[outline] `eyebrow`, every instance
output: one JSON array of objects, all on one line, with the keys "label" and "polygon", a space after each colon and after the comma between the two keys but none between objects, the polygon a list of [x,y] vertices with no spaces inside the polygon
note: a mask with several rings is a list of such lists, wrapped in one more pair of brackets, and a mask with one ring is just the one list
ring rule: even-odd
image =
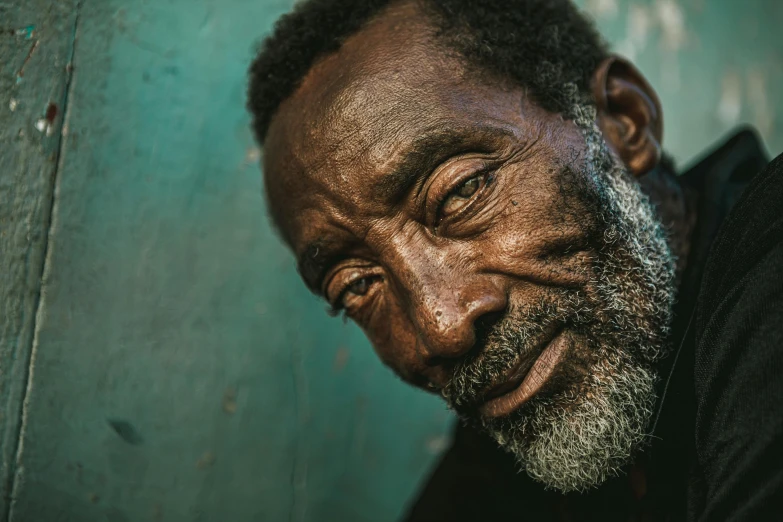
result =
[{"label": "eyebrow", "polygon": [[514,136],[512,132],[500,127],[482,125],[472,126],[452,127],[448,129],[436,129],[423,135],[415,140],[393,171],[377,182],[373,188],[374,196],[378,199],[397,203],[418,183],[422,183],[436,167],[451,157],[464,152],[489,152],[491,148],[489,144]]},{"label": "eyebrow", "polygon": [[[447,129],[441,128],[432,130],[415,139],[395,168],[372,187],[373,197],[394,204],[401,200],[417,185],[421,185],[437,166],[455,155],[467,152],[489,152],[493,149],[492,145],[500,141],[515,136],[509,129],[486,125],[473,125],[471,126],[453,126]],[[298,261],[298,270],[308,288],[314,293],[321,295],[321,281],[332,266],[347,256],[341,244],[323,239],[317,239],[307,244]]]}]

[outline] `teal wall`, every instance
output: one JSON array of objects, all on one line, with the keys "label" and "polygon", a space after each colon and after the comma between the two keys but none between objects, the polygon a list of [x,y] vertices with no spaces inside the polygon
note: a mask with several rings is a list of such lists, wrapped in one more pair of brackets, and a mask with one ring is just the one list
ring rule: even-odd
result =
[{"label": "teal wall", "polygon": [[595,19],[601,31],[613,45],[615,51],[632,59],[656,88],[664,108],[664,147],[685,167],[723,136],[740,124],[754,125],[765,140],[769,152],[775,156],[783,150],[783,0],[577,0]]},{"label": "teal wall", "polygon": [[[357,328],[325,316],[324,307],[301,286],[289,257],[266,222],[258,165],[261,152],[254,146],[243,107],[245,71],[257,41],[291,5],[291,0],[13,0],[0,3],[0,457],[0,522],[82,521],[394,521],[446,444],[451,417],[436,399],[405,387],[378,363]],[[755,0],[742,2],[585,0],[585,4],[620,50],[635,59],[660,93],[666,110],[666,147],[685,164],[740,121],[759,126],[772,154],[783,151],[783,47],[777,33],[783,22],[783,2]]]}]

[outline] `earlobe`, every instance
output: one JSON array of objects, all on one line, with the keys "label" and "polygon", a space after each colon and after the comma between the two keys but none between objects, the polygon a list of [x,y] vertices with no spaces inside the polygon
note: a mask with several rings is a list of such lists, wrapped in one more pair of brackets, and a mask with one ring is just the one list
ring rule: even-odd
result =
[{"label": "earlobe", "polygon": [[617,56],[612,56],[600,63],[593,76],[592,89],[597,111],[597,122],[608,144],[623,161],[634,175],[640,177],[653,169],[660,162],[663,122],[660,102],[654,90],[639,71],[629,61]]}]

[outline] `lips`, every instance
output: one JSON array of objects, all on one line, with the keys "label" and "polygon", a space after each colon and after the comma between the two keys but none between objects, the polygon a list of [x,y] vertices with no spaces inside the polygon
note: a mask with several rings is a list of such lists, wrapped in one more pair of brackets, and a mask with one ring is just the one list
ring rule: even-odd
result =
[{"label": "lips", "polygon": [[535,395],[546,383],[553,374],[567,348],[567,340],[565,334],[562,330],[557,330],[544,338],[543,342],[537,344],[535,348],[520,358],[517,364],[508,372],[500,382],[488,390],[484,396],[484,402],[478,408],[480,415],[488,417],[498,417],[507,415],[517,409]]}]

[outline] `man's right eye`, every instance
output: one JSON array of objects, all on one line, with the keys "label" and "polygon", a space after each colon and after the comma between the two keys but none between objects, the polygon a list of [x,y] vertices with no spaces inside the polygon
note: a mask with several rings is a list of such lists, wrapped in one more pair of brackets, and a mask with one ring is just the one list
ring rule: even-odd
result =
[{"label": "man's right eye", "polygon": [[366,295],[370,285],[369,277],[360,277],[348,285],[344,291],[344,295],[348,293],[358,296]]},{"label": "man's right eye", "polygon": [[332,302],[330,314],[335,315],[339,314],[342,310],[346,310],[350,314],[351,310],[357,308],[361,301],[369,292],[373,283],[380,279],[380,276],[374,275],[368,276],[361,276],[354,279],[344,286],[339,293],[337,298]]},{"label": "man's right eye", "polygon": [[471,197],[481,188],[483,181],[482,175],[475,175],[460,184],[448,194],[441,204],[439,211],[440,216],[445,217],[457,212],[468,203]]}]

